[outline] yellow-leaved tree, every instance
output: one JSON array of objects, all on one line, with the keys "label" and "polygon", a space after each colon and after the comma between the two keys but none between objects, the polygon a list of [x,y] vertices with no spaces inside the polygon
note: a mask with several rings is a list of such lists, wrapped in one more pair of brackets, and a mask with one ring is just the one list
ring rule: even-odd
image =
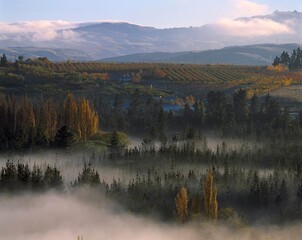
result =
[{"label": "yellow-leaved tree", "polygon": [[72,93],[68,93],[64,103],[64,113],[65,117],[63,121],[64,121],[64,125],[66,125],[73,131],[78,133],[78,128],[79,123],[78,116],[78,106],[76,101]]},{"label": "yellow-leaved tree", "polygon": [[216,221],[217,220],[218,212],[217,190],[217,185],[213,186],[213,178],[214,180],[213,172],[212,170],[208,170],[206,179],[204,185],[204,210],[205,214],[208,219],[212,219]]},{"label": "yellow-leaved tree", "polygon": [[188,216],[188,200],[189,202],[187,190],[185,187],[182,187],[180,191],[177,195],[175,199],[176,210],[177,216],[177,220],[181,223],[185,223],[186,220]]},{"label": "yellow-leaved tree", "polygon": [[85,140],[89,137],[96,133],[98,129],[98,115],[91,107],[87,99],[83,98],[80,101],[78,109],[79,109],[79,117],[78,115],[80,129],[79,130],[79,134],[81,138]]},{"label": "yellow-leaved tree", "polygon": [[72,131],[76,132],[79,138],[85,140],[94,134],[98,131],[99,123],[98,114],[94,111],[89,102],[85,97],[81,98],[80,101],[76,101],[72,93],[69,93],[64,103],[64,108],[65,114],[64,125],[68,126]]}]

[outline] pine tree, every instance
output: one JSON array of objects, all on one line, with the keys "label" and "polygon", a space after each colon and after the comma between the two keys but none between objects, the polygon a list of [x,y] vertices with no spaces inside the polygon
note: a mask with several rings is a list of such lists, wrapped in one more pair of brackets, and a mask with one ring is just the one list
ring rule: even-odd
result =
[{"label": "pine tree", "polygon": [[44,188],[44,184],[42,171],[40,167],[35,164],[34,163],[33,169],[31,173],[31,181],[33,190],[38,190],[38,191],[43,189]]},{"label": "pine tree", "polygon": [[6,66],[8,63],[7,57],[4,53],[0,59],[0,66]]},{"label": "pine tree", "polygon": [[98,171],[93,167],[89,161],[88,165],[85,161],[84,164],[82,171],[79,175],[77,181],[74,182],[73,186],[79,186],[84,185],[97,186],[99,183],[100,185],[100,179]]},{"label": "pine tree", "polygon": [[156,126],[158,135],[158,137],[161,143],[164,144],[167,142],[167,138],[166,134],[167,128],[167,117],[162,107],[161,107],[158,112],[157,118],[157,122]]},{"label": "pine tree", "polygon": [[288,53],[284,51],[283,51],[280,58],[280,63],[285,65],[288,66],[290,59],[290,57]]},{"label": "pine tree", "polygon": [[140,119],[141,119],[143,115],[142,108],[142,104],[140,95],[140,91],[137,89],[136,89],[132,97],[132,100],[129,106],[127,116],[128,114],[128,120],[129,118],[132,125],[132,127],[136,128],[139,127],[140,123],[141,123]]},{"label": "pine tree", "polygon": [[237,124],[242,124],[247,122],[248,115],[247,100],[246,91],[242,89],[238,89],[240,90],[236,91],[233,97],[234,109],[235,116],[235,120]]},{"label": "pine tree", "polygon": [[55,142],[59,147],[66,147],[70,146],[74,143],[76,142],[76,138],[74,133],[69,130],[67,126],[63,126],[63,127],[59,129],[56,135]]},{"label": "pine tree", "polygon": [[193,122],[195,126],[200,127],[204,125],[204,120],[205,116],[204,113],[205,107],[203,102],[202,99],[198,99],[200,100],[196,100],[193,106],[194,110],[193,117]]},{"label": "pine tree", "polygon": [[211,91],[207,94],[207,98],[206,117],[206,121],[209,126],[213,126],[220,127],[225,123],[227,117],[226,116],[226,104],[227,104],[226,100],[226,96],[224,92],[216,91],[217,92]]},{"label": "pine tree", "polygon": [[44,182],[46,186],[46,187],[50,188],[54,188],[58,190],[62,190],[63,188],[63,179],[61,175],[59,170],[55,167],[53,168],[48,165],[45,171],[44,176]]},{"label": "pine tree", "polygon": [[280,57],[276,56],[272,65],[274,66],[278,66],[280,63],[281,62]]},{"label": "pine tree", "polygon": [[30,180],[30,176],[31,172],[30,173],[29,165],[27,164],[18,163],[17,166],[17,176],[19,184],[21,185],[23,189],[27,189],[27,187],[29,187]]},{"label": "pine tree", "polygon": [[249,122],[250,130],[252,130],[256,124],[257,122],[257,116],[259,115],[260,107],[258,95],[254,94],[250,101],[249,114]]}]

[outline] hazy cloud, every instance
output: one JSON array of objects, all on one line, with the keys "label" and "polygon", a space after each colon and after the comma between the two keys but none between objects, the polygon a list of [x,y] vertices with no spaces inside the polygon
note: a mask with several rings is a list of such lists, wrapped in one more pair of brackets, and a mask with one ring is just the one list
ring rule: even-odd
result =
[{"label": "hazy cloud", "polygon": [[71,30],[67,30],[75,26],[77,24],[64,21],[57,20],[59,21],[32,21],[13,23],[0,22],[0,34],[2,39],[12,39],[22,41],[23,38],[30,40],[38,42],[39,41],[48,41],[56,39],[73,40],[77,37],[77,34]]},{"label": "hazy cloud", "polygon": [[255,18],[253,19],[247,20],[243,20],[221,19],[221,20],[217,22],[216,27],[217,26],[227,33],[231,35],[240,36],[257,37],[258,36],[267,36],[275,34],[293,34],[294,30],[284,23],[279,23],[269,19],[265,19]]}]

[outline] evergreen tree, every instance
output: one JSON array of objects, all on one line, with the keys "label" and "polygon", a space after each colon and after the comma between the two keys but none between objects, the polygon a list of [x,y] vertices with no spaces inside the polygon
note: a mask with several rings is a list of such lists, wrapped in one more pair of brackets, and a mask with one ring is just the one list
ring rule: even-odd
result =
[{"label": "evergreen tree", "polygon": [[59,170],[55,167],[53,168],[48,165],[45,171],[44,175],[44,179],[45,187],[49,188],[53,188],[57,190],[62,190],[63,188],[63,179]]},{"label": "evergreen tree", "polygon": [[299,206],[302,202],[302,179],[301,182],[298,186],[296,194],[296,196],[298,200]]},{"label": "evergreen tree", "polygon": [[127,124],[124,114],[125,116],[123,109],[123,96],[120,94],[116,94],[115,97],[113,105],[111,112],[111,116],[110,121],[111,127],[114,131],[118,131],[118,130],[122,131],[126,129]]},{"label": "evergreen tree", "polygon": [[257,95],[255,94],[254,94],[250,101],[250,106],[249,111],[251,119],[252,118],[256,117],[260,110],[259,99]]},{"label": "evergreen tree", "polygon": [[128,119],[130,119],[132,126],[136,128],[139,127],[140,127],[142,121],[141,121],[143,116],[142,105],[139,89],[136,89],[132,97],[132,100],[129,106],[127,116],[128,114]]},{"label": "evergreen tree", "polygon": [[247,100],[246,91],[242,89],[238,89],[240,90],[236,91],[233,97],[234,110],[235,116],[235,120],[237,124],[243,124],[247,122],[248,116]]},{"label": "evergreen tree", "polygon": [[302,127],[302,111],[299,112],[299,118],[298,116],[299,120],[300,127]]},{"label": "evergreen tree", "polygon": [[205,106],[202,100],[203,99],[198,99],[200,100],[196,100],[193,106],[194,110],[193,115],[193,124],[197,127],[202,127],[204,125],[205,115]]},{"label": "evergreen tree", "polygon": [[31,177],[32,189],[36,191],[40,191],[40,190],[44,189],[43,173],[42,172],[41,168],[35,164],[34,163],[33,169],[31,173]]},{"label": "evergreen tree", "polygon": [[18,185],[17,179],[18,181],[17,171],[16,167],[14,163],[8,160],[6,163],[5,167],[2,167],[1,174],[1,184],[3,188],[8,190],[12,190],[16,189],[17,183]]},{"label": "evergreen tree", "polygon": [[285,131],[286,128],[287,130],[290,125],[291,120],[290,118],[290,114],[289,107],[285,107],[282,113],[281,119],[282,123],[282,127]]},{"label": "evergreen tree", "polygon": [[124,146],[121,143],[117,132],[115,131],[114,131],[111,136],[111,137],[110,141],[109,146],[111,153],[111,157],[115,157],[120,155],[121,151]]},{"label": "evergreen tree", "polygon": [[290,57],[288,53],[289,52],[283,51],[280,58],[280,63],[285,65],[288,66],[290,61]]},{"label": "evergreen tree", "polygon": [[7,65],[8,64],[8,60],[6,55],[4,53],[0,59],[0,66],[4,66],[3,67]]},{"label": "evergreen tree", "polygon": [[276,56],[274,60],[272,65],[274,66],[278,66],[281,62],[280,57]]},{"label": "evergreen tree", "polygon": [[187,102],[184,107],[184,116],[183,114],[185,122],[189,122],[190,123],[192,121],[193,111],[192,111],[190,106]]},{"label": "evergreen tree", "polygon": [[166,130],[167,132],[167,117],[162,107],[161,107],[157,115],[157,122],[156,127],[158,135],[158,137],[161,142],[161,143],[165,144],[167,141]]},{"label": "evergreen tree", "polygon": [[296,67],[297,58],[297,54],[296,50],[293,50],[290,60],[289,68],[291,69],[295,69]]},{"label": "evergreen tree", "polygon": [[31,178],[31,172],[29,168],[29,165],[27,164],[18,163],[17,166],[17,177],[21,188],[23,189],[27,189],[29,186]]},{"label": "evergreen tree", "polygon": [[98,171],[93,168],[90,162],[87,164],[85,161],[84,164],[82,171],[79,175],[77,181],[74,182],[73,186],[80,186],[85,185],[96,186],[100,184],[100,179]]},{"label": "evergreen tree", "polygon": [[67,126],[63,126],[63,127],[59,129],[56,135],[55,142],[57,146],[62,147],[66,147],[70,146],[76,142],[76,138],[74,133],[69,130]]},{"label": "evergreen tree", "polygon": [[214,91],[210,91],[207,95],[207,100],[206,117],[206,121],[209,126],[213,126],[220,127],[225,123],[226,115],[226,97],[224,93],[219,91],[215,92]]}]

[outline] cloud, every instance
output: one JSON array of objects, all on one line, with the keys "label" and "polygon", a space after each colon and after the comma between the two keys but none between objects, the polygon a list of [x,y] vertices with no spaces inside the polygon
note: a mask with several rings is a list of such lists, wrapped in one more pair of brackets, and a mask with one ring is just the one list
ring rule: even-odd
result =
[{"label": "cloud", "polygon": [[241,36],[255,37],[262,36],[267,36],[277,34],[293,34],[294,30],[286,24],[284,23],[279,23],[269,19],[254,18],[252,19],[246,20],[240,19],[236,20],[228,19],[222,19],[216,23],[216,26],[222,30],[230,35]]},{"label": "cloud", "polygon": [[64,21],[57,20],[59,21],[32,21],[13,23],[0,22],[0,34],[2,39],[7,39],[7,40],[11,39],[21,41],[24,39],[31,40],[35,42],[44,41],[49,41],[57,39],[72,40],[78,37],[76,33],[69,29],[76,26],[77,24]]},{"label": "cloud", "polygon": [[[278,34],[295,34],[294,28],[295,24],[292,20],[287,20],[285,19],[278,21],[273,20],[269,18],[265,18],[262,16],[269,13],[269,6],[265,4],[260,4],[252,1],[246,0],[230,0],[232,7],[228,14],[229,17],[223,18],[219,20],[215,23],[213,25],[216,30],[230,36],[236,36],[252,38],[259,37],[265,37]],[[238,19],[232,19],[235,17]],[[253,16],[249,18],[248,16]]]},{"label": "cloud", "polygon": [[246,0],[232,0],[233,7],[235,16],[239,17],[246,16],[251,16],[256,15],[267,14],[269,11],[269,7],[265,4],[261,4]]}]

